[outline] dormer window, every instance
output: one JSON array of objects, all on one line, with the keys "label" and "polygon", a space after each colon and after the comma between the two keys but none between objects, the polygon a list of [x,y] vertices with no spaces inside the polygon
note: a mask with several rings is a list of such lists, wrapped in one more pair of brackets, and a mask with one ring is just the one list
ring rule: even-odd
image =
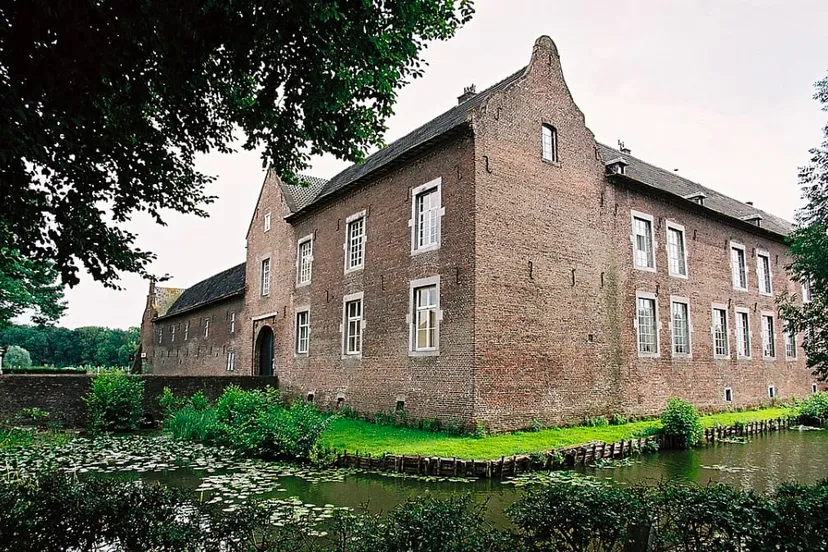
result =
[{"label": "dormer window", "polygon": [[557,133],[556,128],[548,124],[543,124],[542,129],[542,154],[544,160],[552,162],[558,162],[558,156]]},{"label": "dormer window", "polygon": [[683,196],[684,198],[697,204],[703,206],[705,200],[708,196],[703,192],[696,192]]},{"label": "dormer window", "polygon": [[747,215],[740,217],[740,219],[761,228],[761,222],[763,217],[757,213],[752,213],[754,214]]},{"label": "dormer window", "polygon": [[624,158],[620,157],[612,160],[606,163],[607,172],[610,174],[615,174],[626,175],[626,166],[629,164]]}]

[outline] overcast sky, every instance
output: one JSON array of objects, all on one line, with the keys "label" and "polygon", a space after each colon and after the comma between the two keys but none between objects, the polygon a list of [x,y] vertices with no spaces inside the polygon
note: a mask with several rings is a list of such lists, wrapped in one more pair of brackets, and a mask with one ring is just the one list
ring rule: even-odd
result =
[{"label": "overcast sky", "polygon": [[[636,156],[743,201],[753,200],[758,208],[791,219],[800,201],[796,181],[797,167],[808,160],[808,149],[818,145],[827,116],[812,98],[814,82],[828,75],[828,4],[825,0],[579,1],[477,0],[475,18],[448,43],[432,44],[423,55],[429,64],[425,76],[402,89],[385,141],[390,142],[453,106],[464,86],[475,83],[480,91],[528,63],[534,39],[547,33],[557,44],[567,82],[596,139],[612,146],[621,138]],[[170,214],[165,228],[147,220],[137,218],[129,228],[138,234],[138,247],[157,253],[151,272],[174,277],[165,285],[186,287],[245,260],[245,234],[264,175],[258,152],[242,152],[231,155],[208,155],[200,160],[197,168],[218,177],[209,191],[220,198],[208,208],[210,219]],[[124,328],[140,324],[148,283],[128,274],[122,278],[122,291],[107,290],[87,277],[66,295],[70,306],[60,324],[69,327],[96,325]],[[328,179],[347,165],[334,158],[318,158],[310,174]]]}]

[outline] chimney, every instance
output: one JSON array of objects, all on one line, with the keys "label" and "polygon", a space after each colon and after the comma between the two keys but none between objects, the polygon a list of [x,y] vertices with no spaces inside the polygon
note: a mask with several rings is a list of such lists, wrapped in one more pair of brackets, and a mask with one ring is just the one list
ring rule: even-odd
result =
[{"label": "chimney", "polygon": [[476,90],[476,86],[473,84],[467,87],[464,87],[463,94],[458,97],[458,105],[461,104],[475,96],[477,94]]},{"label": "chimney", "polygon": [[619,149],[623,154],[627,154],[627,155],[631,154],[631,150],[627,148],[626,148],[625,144],[622,140],[618,140],[618,145]]}]

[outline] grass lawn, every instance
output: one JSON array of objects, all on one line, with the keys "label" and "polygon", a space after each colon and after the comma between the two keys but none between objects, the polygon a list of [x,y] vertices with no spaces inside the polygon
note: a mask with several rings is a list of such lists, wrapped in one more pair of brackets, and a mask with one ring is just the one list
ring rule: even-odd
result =
[{"label": "grass lawn", "polygon": [[[340,418],[322,435],[321,444],[336,449],[378,455],[385,453],[481,459],[490,459],[554,449],[559,447],[580,444],[596,440],[607,442],[615,442],[640,436],[646,431],[661,426],[658,420],[635,422],[622,425],[597,427],[569,427],[545,429],[539,432],[520,432],[490,436],[480,439],[469,436],[455,436],[399,427],[379,425],[359,420]],[[739,421],[744,423],[776,418],[792,413],[790,408],[778,407],[745,412],[730,412],[705,416],[701,420],[705,428],[720,425],[732,425]]]}]

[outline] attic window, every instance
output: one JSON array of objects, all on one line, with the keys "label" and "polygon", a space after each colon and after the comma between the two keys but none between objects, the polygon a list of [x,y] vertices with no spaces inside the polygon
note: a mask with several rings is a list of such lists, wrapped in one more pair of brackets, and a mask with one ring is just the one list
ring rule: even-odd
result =
[{"label": "attic window", "polygon": [[699,205],[704,205],[704,201],[708,196],[703,192],[695,192],[684,196],[682,196],[686,199],[695,203]]},{"label": "attic window", "polygon": [[761,222],[763,217],[757,213],[747,215],[739,218],[742,220],[761,228]]},{"label": "attic window", "polygon": [[626,166],[629,164],[624,158],[620,157],[609,161],[605,165],[609,174],[615,174],[626,175]]},{"label": "attic window", "polygon": [[547,124],[542,124],[542,155],[544,160],[552,162],[558,162],[558,155],[557,132],[554,126]]}]

